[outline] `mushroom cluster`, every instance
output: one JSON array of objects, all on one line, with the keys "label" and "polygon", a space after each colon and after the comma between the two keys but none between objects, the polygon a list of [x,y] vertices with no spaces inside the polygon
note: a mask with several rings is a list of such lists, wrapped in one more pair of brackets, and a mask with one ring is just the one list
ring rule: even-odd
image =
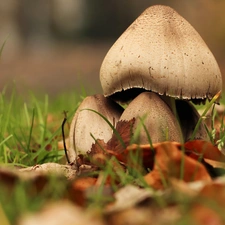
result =
[{"label": "mushroom cluster", "polygon": [[[102,63],[100,70],[100,80],[103,91],[103,95],[87,96],[77,110],[72,122],[69,136],[70,144],[70,148],[68,154],[70,162],[75,160],[76,154],[85,153],[90,150],[95,138],[102,139],[106,142],[110,139],[113,131],[108,122],[114,125],[119,121],[135,119],[135,123],[132,129],[140,129],[139,133],[138,144],[144,144],[149,143],[149,134],[152,142],[171,141],[176,141],[180,142],[187,141],[191,136],[194,128],[199,119],[199,115],[190,101],[194,103],[204,103],[206,99],[211,100],[222,88],[222,80],[220,70],[214,56],[198,33],[186,20],[170,7],[161,5],[156,5],[146,9],[125,31],[114,44],[107,53]],[[206,132],[203,124],[201,124],[195,136],[196,139],[202,138],[203,139],[207,138]],[[124,109],[119,105],[124,102],[129,105]],[[140,124],[145,125],[140,128]]]}]

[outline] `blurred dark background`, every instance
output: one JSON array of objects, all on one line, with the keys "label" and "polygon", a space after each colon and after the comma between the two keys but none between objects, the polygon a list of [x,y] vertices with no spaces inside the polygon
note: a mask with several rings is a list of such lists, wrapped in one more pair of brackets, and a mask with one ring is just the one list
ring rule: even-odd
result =
[{"label": "blurred dark background", "polygon": [[31,90],[34,92],[46,93],[53,96],[69,90],[77,90],[79,93],[81,86],[87,90],[88,94],[101,92],[101,88],[99,80],[99,69],[102,61],[105,55],[111,46],[124,30],[148,7],[155,4],[164,4],[172,7],[193,25],[203,38],[215,56],[223,73],[224,73],[225,47],[225,0],[143,0],[139,1],[135,0],[22,0],[9,0],[5,1],[0,1],[0,46],[6,41],[1,57],[0,70],[0,89],[15,82],[18,91]]}]

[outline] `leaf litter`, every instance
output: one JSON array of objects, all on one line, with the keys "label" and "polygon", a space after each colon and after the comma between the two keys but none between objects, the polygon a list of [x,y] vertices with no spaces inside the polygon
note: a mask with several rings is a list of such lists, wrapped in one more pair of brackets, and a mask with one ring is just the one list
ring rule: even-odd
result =
[{"label": "leaf litter", "polygon": [[[14,190],[17,182],[21,180],[32,184],[28,187],[35,190],[36,195],[47,185],[52,174],[56,176],[58,182],[64,183],[65,191],[59,202],[53,203],[49,202],[42,210],[35,213],[22,214],[18,224],[57,224],[58,214],[64,223],[69,223],[71,214],[67,212],[79,213],[80,223],[85,220],[85,224],[93,224],[93,217],[97,224],[171,224],[182,222],[186,224],[224,224],[225,220],[222,210],[225,205],[225,178],[223,179],[225,164],[225,157],[216,144],[203,140],[197,140],[189,141],[183,144],[175,142],[165,142],[146,145],[130,144],[134,119],[127,121],[121,121],[116,125],[116,129],[122,139],[123,143],[113,134],[111,139],[106,143],[102,140],[97,139],[86,155],[79,155],[77,159],[77,168],[67,165],[62,165],[55,163],[48,163],[23,169],[1,168],[0,173],[1,181],[10,191]],[[126,184],[122,181],[121,172],[128,180],[129,176],[129,167],[137,169],[139,176],[130,178],[130,183]],[[94,211],[92,206],[93,197],[100,191],[101,197],[107,199],[94,205]],[[107,173],[103,172],[107,166],[111,169]],[[222,130],[217,127],[217,138]],[[92,211],[90,219],[84,220]],[[134,158],[138,156],[140,160],[135,162]],[[27,194],[32,196],[34,193],[28,191]],[[48,223],[45,219],[49,214]],[[97,206],[101,206],[100,213]]]}]

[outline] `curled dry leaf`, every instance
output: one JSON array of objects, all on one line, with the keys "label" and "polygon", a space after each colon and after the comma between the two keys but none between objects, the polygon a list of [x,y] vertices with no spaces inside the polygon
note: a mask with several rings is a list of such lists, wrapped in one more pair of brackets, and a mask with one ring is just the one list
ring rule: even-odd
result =
[{"label": "curled dry leaf", "polygon": [[[150,145],[141,145],[133,144],[129,146],[123,151],[124,152],[118,154],[117,152],[109,151],[108,152],[113,155],[121,162],[125,164],[127,164],[129,160],[130,154],[138,155],[135,153],[137,152],[141,152],[143,165],[145,168],[149,168],[152,169],[154,161],[154,158],[155,152],[153,147],[152,149]],[[154,147],[157,144],[153,144]]]},{"label": "curled dry leaf", "polygon": [[217,146],[215,146],[210,142],[209,142],[202,140],[193,140],[195,141],[186,142],[184,145],[186,153],[186,154],[195,159],[198,160],[203,158],[205,162],[214,168],[218,168],[225,169],[225,155],[219,150]]},{"label": "curled dry leaf", "polygon": [[[92,144],[91,150],[87,152],[87,155],[89,160],[92,164],[92,165],[96,166],[96,165],[101,167],[104,166],[108,159],[113,155],[118,155],[125,150],[125,148],[129,145],[131,136],[131,129],[134,123],[135,119],[134,118],[128,121],[120,121],[117,123],[116,130],[120,136],[122,140],[119,140],[114,132],[111,139],[106,143],[105,141],[101,139],[97,139],[94,144]],[[123,143],[120,142],[122,141]]]},{"label": "curled dry leaf", "polygon": [[[183,145],[185,152],[186,155],[194,159],[198,160],[203,158],[205,162],[206,162],[212,166],[218,168],[225,168],[225,155],[215,146],[211,143],[203,140],[193,140],[195,141],[191,141],[187,142]],[[144,145],[139,145],[133,144],[129,146],[120,154],[114,154],[117,158],[119,160],[124,163],[126,163],[130,153],[133,152],[140,151],[142,152],[143,162],[144,167],[152,169],[154,161],[155,150],[159,145],[160,147],[161,143],[156,143],[152,145],[152,146],[148,144]],[[169,142],[171,143],[179,149],[183,148],[182,147],[181,143],[175,142]]]},{"label": "curled dry leaf", "polygon": [[[146,182],[151,186],[157,189],[165,188],[168,183],[170,178],[175,178],[182,179],[187,182],[199,180],[205,180],[209,181],[211,179],[207,171],[203,165],[199,162],[189,157],[184,155],[177,146],[170,142],[166,142],[159,144],[154,148],[155,152],[155,158],[154,163],[153,170],[145,176]],[[183,175],[182,172],[180,172],[183,171]]]},{"label": "curled dry leaf", "polygon": [[91,150],[87,152],[88,159],[89,159],[91,163],[95,165],[100,166],[100,167],[105,165],[108,157],[108,154],[106,150],[107,148],[107,144],[102,140],[97,139],[93,145],[92,144]]},{"label": "curled dry leaf", "polygon": [[131,138],[133,133],[132,130],[133,126],[135,122],[135,118],[131,118],[130,120],[122,120],[118,121],[116,126],[116,130],[120,136],[123,142],[123,144],[122,146],[121,140],[119,140],[117,136],[116,137],[115,132],[113,133],[112,137],[107,143],[107,149],[110,149],[118,153],[124,151],[124,145],[127,147],[130,143]]}]

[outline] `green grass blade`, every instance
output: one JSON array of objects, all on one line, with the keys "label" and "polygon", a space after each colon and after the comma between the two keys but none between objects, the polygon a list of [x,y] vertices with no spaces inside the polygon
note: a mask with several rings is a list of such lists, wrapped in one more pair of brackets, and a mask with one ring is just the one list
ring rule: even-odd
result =
[{"label": "green grass blade", "polygon": [[200,117],[195,127],[191,137],[190,140],[194,140],[196,134],[203,119],[206,115],[207,113],[215,102],[218,100],[221,94],[221,91],[217,93],[209,103],[204,111]]},{"label": "green grass blade", "polygon": [[34,125],[35,111],[35,109],[33,109],[32,112],[32,118],[30,127],[28,139],[27,144],[27,152],[30,151],[30,147],[32,136],[33,129]]},{"label": "green grass blade", "polygon": [[0,49],[0,58],[1,58],[3,50],[8,39],[9,36],[9,34],[3,43]]}]

